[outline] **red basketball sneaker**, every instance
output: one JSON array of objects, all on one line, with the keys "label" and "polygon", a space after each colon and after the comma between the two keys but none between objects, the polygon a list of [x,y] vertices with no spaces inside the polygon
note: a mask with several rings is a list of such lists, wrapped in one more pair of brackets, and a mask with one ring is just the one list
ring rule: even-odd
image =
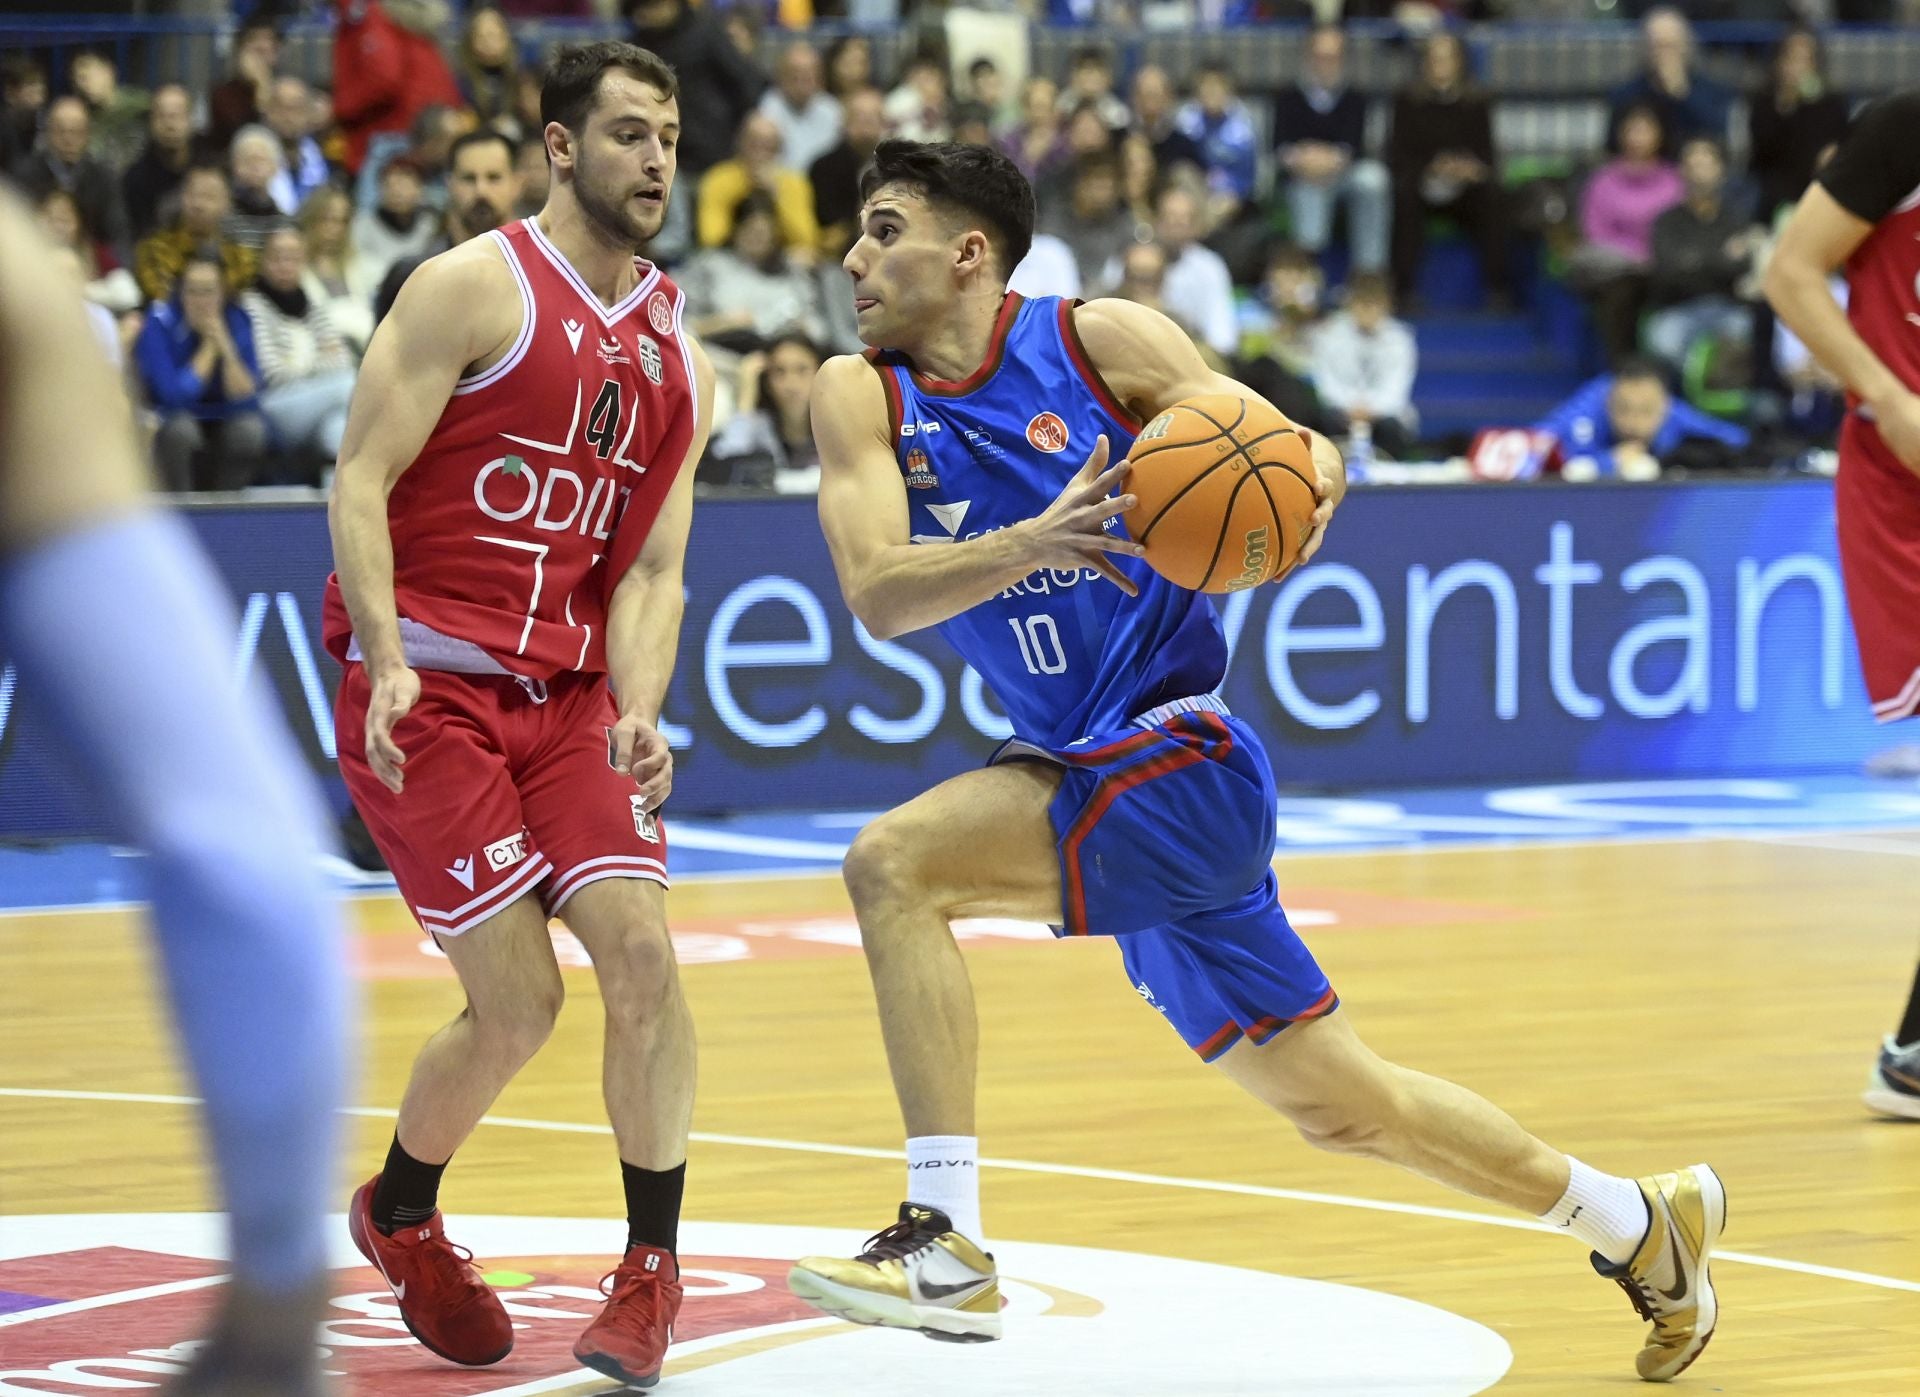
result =
[{"label": "red basketball sneaker", "polygon": [[349,1231],[356,1246],[387,1281],[409,1332],[427,1349],[450,1362],[472,1366],[490,1365],[504,1359],[513,1347],[512,1323],[492,1289],[480,1278],[470,1253],[445,1240],[443,1215],[437,1211],[424,1223],[406,1225],[389,1238],[373,1224],[370,1207],[378,1175],[355,1192],[348,1213]]},{"label": "red basketball sneaker", "polygon": [[601,1289],[609,1297],[601,1314],[588,1326],[574,1346],[573,1356],[585,1366],[634,1387],[649,1387],[657,1383],[683,1293],[676,1259],[669,1250],[636,1244],[629,1249],[618,1268],[602,1279]]}]

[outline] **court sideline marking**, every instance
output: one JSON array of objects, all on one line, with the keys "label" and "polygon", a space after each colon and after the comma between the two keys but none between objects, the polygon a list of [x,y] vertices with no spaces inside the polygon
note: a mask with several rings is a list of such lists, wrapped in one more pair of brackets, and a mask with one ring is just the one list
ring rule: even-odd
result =
[{"label": "court sideline marking", "polygon": [[[1258,1185],[1045,1162],[982,1157],[980,1167],[1255,1197],[1436,1219],[1558,1235],[1561,1230],[1539,1221],[1460,1210]],[[1920,1295],[1920,1282],[1743,1252],[1716,1250],[1715,1259]],[[905,1160],[904,1150],[693,1131],[690,1140],[706,1144],[873,1159]],[[0,1098],[65,1100],[184,1106],[201,1105],[199,1098],[175,1095],[0,1087]],[[487,1115],[481,1125],[557,1133],[612,1136],[611,1125],[552,1121]],[[381,1119],[397,1119],[396,1108],[349,1107],[342,1114]]]}]

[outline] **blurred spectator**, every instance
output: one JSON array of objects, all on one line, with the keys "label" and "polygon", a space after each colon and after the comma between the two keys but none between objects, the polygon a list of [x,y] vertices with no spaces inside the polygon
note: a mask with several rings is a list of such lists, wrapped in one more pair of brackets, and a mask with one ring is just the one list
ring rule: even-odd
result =
[{"label": "blurred spectator", "polygon": [[[235,39],[232,54],[232,77],[215,87],[209,96],[209,125],[205,136],[210,147],[225,149],[241,127],[261,121],[270,93],[270,86],[281,56],[281,37],[273,18],[259,14],[243,23]],[[341,66],[336,55],[336,76]]]},{"label": "blurred spectator", "polygon": [[403,260],[421,258],[441,232],[438,218],[424,203],[421,178],[417,168],[409,159],[399,158],[388,162],[380,173],[377,202],[356,212],[351,239],[376,286],[394,264]]},{"label": "blurred spectator", "polygon": [[826,257],[838,260],[856,238],[855,224],[861,204],[859,181],[885,131],[882,94],[875,87],[853,91],[844,100],[844,126],[841,141],[815,161],[809,171],[816,220],[821,228],[820,252]]},{"label": "blurred spectator", "polygon": [[1687,196],[1656,219],[1652,232],[1649,300],[1660,308],[1648,318],[1644,336],[1649,351],[1677,370],[1684,364],[1693,345],[1702,341],[1751,342],[1752,308],[1734,298],[1737,286],[1749,270],[1763,234],[1727,197],[1725,160],[1718,143],[1707,137],[1693,137],[1683,145],[1680,165]]},{"label": "blurred spectator", "polygon": [[705,342],[742,353],[761,347],[781,333],[796,331],[817,340],[825,335],[814,278],[791,257],[792,244],[783,245],[779,210],[773,197],[759,188],[745,194],[730,215],[728,246],[701,251],[679,269],[676,278],[686,295],[689,328]]},{"label": "blurred spectator", "polygon": [[307,83],[297,76],[280,75],[270,84],[264,124],[280,144],[282,170],[270,190],[276,203],[288,214],[299,208],[311,192],[329,181],[331,172],[315,135],[313,98]]},{"label": "blurred spectator", "polygon": [[470,10],[463,26],[456,74],[465,103],[481,125],[494,125],[504,121],[519,123],[516,105],[520,72],[514,36],[507,20],[498,8],[483,4]]},{"label": "blurred spectator", "polygon": [[632,26],[632,40],[655,53],[675,69],[680,86],[679,108],[682,130],[678,152],[678,181],[691,186],[703,174],[730,156],[741,122],[759,100],[766,85],[765,75],[728,38],[713,6],[691,6],[684,0],[628,0],[626,14]]},{"label": "blurred spectator", "polygon": [[93,237],[73,196],[63,189],[50,190],[34,203],[39,226],[54,246],[74,252],[87,299],[114,314],[135,310],[144,300],[135,279],[118,261],[114,254]]},{"label": "blurred spectator", "polygon": [[740,363],[737,411],[715,435],[698,474],[703,483],[804,495],[817,494],[821,466],[811,427],[810,392],[822,358],[819,348],[803,335],[789,334],[776,337],[764,351],[747,355]]},{"label": "blurred spectator", "polygon": [[830,44],[825,54],[825,87],[828,94],[844,103],[853,93],[871,87],[883,87],[874,70],[871,41],[862,34],[843,34]]},{"label": "blurred spectator", "polygon": [[513,217],[524,218],[536,216],[544,207],[550,191],[551,166],[543,139],[529,139],[520,144],[516,163],[520,192],[513,211]]},{"label": "blurred spectator", "polygon": [[[130,339],[136,338],[142,318],[137,310],[119,317],[89,297],[83,306],[99,346],[109,362],[124,378],[126,374],[126,360]],[[56,246],[52,251],[50,261],[62,275],[70,277],[75,284],[84,285],[90,274],[82,254],[67,246]],[[130,381],[124,384],[133,400],[138,401],[136,386]]]},{"label": "blurred spectator", "polygon": [[1656,219],[1685,195],[1685,185],[1678,171],[1659,156],[1662,143],[1658,112],[1645,105],[1625,112],[1619,127],[1619,154],[1589,177],[1581,198],[1580,222],[1583,241],[1569,265],[1574,287],[1592,301],[1597,328],[1611,364],[1633,353],[1638,342],[1638,322],[1645,300],[1652,253],[1652,231]]},{"label": "blurred spectator", "polygon": [[1110,294],[1116,298],[1131,301],[1166,313],[1164,294],[1168,262],[1166,250],[1154,241],[1131,244],[1120,258],[1117,277]]},{"label": "blurred spectator", "polygon": [[1344,415],[1351,427],[1366,426],[1376,447],[1397,459],[1408,457],[1417,437],[1417,417],[1411,396],[1419,359],[1414,336],[1406,324],[1392,317],[1391,290],[1385,278],[1377,273],[1359,273],[1349,283],[1348,308],[1321,324],[1312,341],[1313,385],[1322,403]]},{"label": "blurred spectator", "polygon": [[1380,271],[1387,265],[1391,183],[1384,165],[1364,157],[1367,99],[1349,86],[1344,67],[1346,40],[1338,25],[1319,25],[1309,37],[1304,79],[1277,96],[1274,113],[1275,155],[1287,178],[1285,193],[1293,236],[1299,245],[1315,255],[1325,250],[1331,238],[1336,204],[1346,205],[1353,266],[1361,271]]},{"label": "blurred spectator", "polygon": [[1017,119],[1007,91],[1004,74],[992,58],[978,57],[969,64],[967,90],[968,98],[986,108],[993,132],[997,137]]},{"label": "blurred spectator", "polygon": [[173,297],[177,278],[189,259],[209,248],[226,271],[226,290],[231,296],[252,282],[255,272],[256,254],[225,236],[223,229],[232,203],[227,173],[216,163],[196,163],[188,168],[180,187],[178,216],[172,225],[148,236],[137,245],[134,270],[142,292],[153,302]]},{"label": "blurred spectator", "polygon": [[1663,5],[1647,12],[1641,26],[1646,57],[1643,72],[1616,88],[1610,96],[1609,150],[1619,150],[1620,125],[1627,111],[1637,106],[1652,106],[1658,114],[1663,136],[1662,159],[1676,160],[1681,144],[1692,135],[1706,135],[1725,143],[1733,94],[1720,84],[1697,70],[1695,45],[1690,23],[1679,10]]},{"label": "blurred spectator", "polygon": [[1055,296],[1076,300],[1099,284],[1084,279],[1071,247],[1052,233],[1036,232],[1026,255],[1009,276],[1008,289],[1026,297]]},{"label": "blurred spectator", "polygon": [[161,420],[154,446],[163,481],[170,490],[241,489],[257,480],[268,442],[267,427],[259,412],[260,370],[247,317],[228,301],[219,260],[196,253],[182,269],[174,296],[151,307],[134,352],[147,397]]},{"label": "blurred spectator", "polygon": [[330,184],[313,192],[300,209],[296,222],[305,240],[306,267],[301,284],[309,297],[326,308],[327,315],[357,356],[365,351],[373,328],[372,298],[386,266],[373,267],[354,247],[352,232],[353,207],[349,195]]},{"label": "blurred spectator", "polygon": [[543,86],[543,70],[523,66],[516,75],[511,123],[504,120],[495,123],[501,130],[507,130],[520,144],[544,144],[543,135],[545,125],[541,113],[541,98]]},{"label": "blurred spectator", "polygon": [[757,68],[760,34],[764,21],[761,13],[745,5],[731,5],[722,11],[722,24],[725,35],[743,59]]},{"label": "blurred spectator", "polygon": [[1064,131],[1065,167],[1090,156],[1111,153],[1115,147],[1115,133],[1101,118],[1094,103],[1082,103],[1069,113]]},{"label": "blurred spectator", "polygon": [[38,140],[48,95],[45,73],[38,63],[26,54],[0,54],[0,171],[9,172],[33,150]]},{"label": "blurred spectator", "polygon": [[439,47],[438,35],[448,19],[446,0],[336,0],[338,12],[333,48],[334,112],[346,140],[346,170],[357,176],[378,143],[383,147],[374,164],[407,145],[417,116],[431,106],[459,109],[463,101],[458,83]]},{"label": "blurred spectator", "polygon": [[1064,116],[1090,104],[1114,140],[1131,126],[1134,115],[1115,90],[1114,60],[1111,51],[1101,45],[1084,45],[1075,51],[1071,61],[1066,88],[1057,96],[1057,103]]},{"label": "blurred spectator", "polygon": [[332,88],[324,84],[312,84],[309,88],[311,110],[308,126],[320,148],[323,156],[331,170],[345,170],[346,139],[334,116]]},{"label": "blurred spectator", "polygon": [[176,194],[192,157],[192,111],[190,94],[180,84],[163,84],[153,91],[148,116],[148,144],[122,177],[123,203],[127,211],[131,238],[142,239],[159,226],[163,205]]},{"label": "blurred spectator", "polygon": [[1154,219],[1154,198],[1158,188],[1161,167],[1156,159],[1153,146],[1145,134],[1135,131],[1124,138],[1119,150],[1123,204],[1138,227],[1150,229]]},{"label": "blurred spectator", "polygon": [[262,245],[267,230],[290,215],[298,205],[291,204],[291,188],[279,139],[264,125],[244,126],[233,138],[230,154],[232,206],[224,227],[229,239],[256,250]]},{"label": "blurred spectator", "polygon": [[994,144],[990,113],[983,104],[968,100],[955,103],[952,109],[952,127],[950,139],[956,143],[983,146],[990,146]]},{"label": "blurred spectator", "polygon": [[778,126],[763,114],[752,113],[740,125],[737,157],[714,166],[698,181],[697,241],[702,248],[717,248],[731,242],[733,216],[748,193],[759,189],[770,196],[777,210],[782,242],[795,260],[809,266],[816,257],[821,240],[813,209],[812,191],[805,176],[780,164],[781,138]]},{"label": "blurred spectator", "polygon": [[309,296],[305,288],[306,254],[304,238],[298,228],[285,224],[271,231],[263,245],[258,280],[239,299],[251,328],[260,378],[259,408],[269,427],[275,447],[284,458],[271,483],[319,485],[321,467],[336,461],[354,385],[355,357],[324,302]]},{"label": "blurred spectator", "polygon": [[1166,71],[1157,64],[1147,63],[1135,71],[1131,92],[1134,130],[1146,139],[1157,164],[1162,170],[1182,161],[1200,167],[1202,156],[1197,144],[1182,131],[1176,119],[1178,111],[1178,94]]},{"label": "blurred spectator", "polygon": [[[1774,320],[1773,367],[1787,396],[1784,417],[1788,429],[1812,441],[1828,440],[1839,429],[1845,409],[1845,389],[1839,379],[1813,355],[1782,319]],[[1836,275],[1829,279],[1829,289],[1842,311],[1847,307],[1850,289],[1844,277]]]},{"label": "blurred spectator", "polygon": [[144,142],[150,98],[142,89],[122,86],[113,59],[103,51],[85,48],[74,55],[69,70],[73,91],[88,105],[91,122],[90,154],[118,175],[132,163]]},{"label": "blurred spectator", "polygon": [[1327,411],[1313,388],[1313,340],[1320,325],[1325,282],[1317,259],[1295,244],[1283,243],[1271,250],[1260,305],[1249,318],[1239,366],[1240,379],[1296,422],[1331,435],[1345,430],[1346,422]]},{"label": "blurred spectator", "polygon": [[925,142],[947,140],[950,133],[948,106],[950,99],[948,76],[944,61],[935,54],[921,53],[910,60],[897,85],[887,96],[884,108],[891,136]]},{"label": "blurred spectator", "polygon": [[802,40],[791,44],[780,56],[775,66],[775,84],[763,96],[757,109],[774,122],[782,134],[782,163],[791,169],[804,171],[839,142],[843,121],[841,103],[822,90],[822,61],[812,45]]},{"label": "blurred spectator", "polygon": [[1553,437],[1563,478],[1572,481],[1612,478],[1641,481],[1656,478],[1665,464],[1720,464],[1749,443],[1746,429],[1719,420],[1671,397],[1659,368],[1648,360],[1627,359],[1611,374],[1592,379],[1536,426]]},{"label": "blurred spectator", "polygon": [[452,145],[447,203],[441,219],[441,231],[419,254],[399,259],[388,268],[375,297],[375,322],[383,319],[410,273],[427,258],[508,223],[518,201],[517,148],[510,138],[498,131],[484,128],[461,135]]},{"label": "blurred spectator", "polygon": [[1231,279],[1225,260],[1200,241],[1202,210],[1192,191],[1173,185],[1159,195],[1155,232],[1168,260],[1163,289],[1164,309],[1218,354],[1226,358],[1236,351],[1239,336]]},{"label": "blurred spectator", "polygon": [[1037,184],[1049,177],[1067,159],[1063,121],[1058,106],[1058,89],[1051,79],[1036,76],[1029,78],[1022,88],[1021,101],[1022,120],[1001,140],[1001,148],[1029,180]]},{"label": "blurred spectator", "polygon": [[1199,68],[1193,100],[1182,106],[1176,119],[1179,130],[1198,146],[1210,196],[1213,223],[1229,222],[1253,197],[1256,169],[1256,155],[1253,123],[1247,108],[1235,95],[1232,77],[1224,64],[1208,63]]},{"label": "blurred spectator", "polygon": [[1098,286],[1109,267],[1134,240],[1135,221],[1121,202],[1119,160],[1110,151],[1082,157],[1070,170],[1065,198],[1048,195],[1039,229],[1061,239],[1071,249],[1084,287]]},{"label": "blurred spectator", "polygon": [[89,109],[80,98],[68,95],[57,98],[48,106],[40,149],[17,164],[12,173],[30,199],[36,199],[57,188],[72,194],[87,227],[121,257],[129,247],[127,223],[117,173],[88,153],[91,134]]},{"label": "blurred spectator", "polygon": [[1786,33],[1773,54],[1768,84],[1753,96],[1749,105],[1750,171],[1759,184],[1762,217],[1769,218],[1784,205],[1796,202],[1811,180],[1821,151],[1839,141],[1847,129],[1849,114],[1847,100],[1827,88],[1820,41],[1813,31],[1795,26]]},{"label": "blurred spectator", "polygon": [[1485,95],[1469,83],[1464,46],[1457,34],[1443,30],[1431,34],[1422,45],[1418,77],[1396,97],[1387,161],[1394,185],[1391,259],[1396,295],[1403,304],[1411,303],[1423,258],[1427,219],[1438,212],[1454,220],[1466,231],[1478,250],[1484,284],[1496,306],[1512,301],[1506,259],[1506,223],[1493,143],[1489,103]]}]

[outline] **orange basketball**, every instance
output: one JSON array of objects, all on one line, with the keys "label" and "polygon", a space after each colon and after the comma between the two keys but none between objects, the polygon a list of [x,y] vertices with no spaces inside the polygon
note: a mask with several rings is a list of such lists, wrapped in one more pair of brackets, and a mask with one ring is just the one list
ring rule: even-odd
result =
[{"label": "orange basketball", "polygon": [[1223,394],[1190,397],[1159,415],[1142,429],[1129,453],[1133,468],[1123,485],[1139,502],[1123,516],[1130,535],[1146,547],[1145,559],[1159,574],[1183,588],[1214,593],[1237,591],[1267,582],[1294,563],[1308,531],[1317,502],[1309,439],[1284,416],[1261,401]]}]

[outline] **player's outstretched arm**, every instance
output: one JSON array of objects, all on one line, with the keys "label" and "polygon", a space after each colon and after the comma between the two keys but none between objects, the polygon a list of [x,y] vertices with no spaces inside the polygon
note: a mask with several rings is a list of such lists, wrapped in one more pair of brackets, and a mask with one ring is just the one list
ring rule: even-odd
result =
[{"label": "player's outstretched arm", "polygon": [[407,278],[392,310],[376,330],[359,373],[329,503],[329,521],[336,571],[371,685],[367,725],[367,757],[374,772],[391,790],[400,791],[403,755],[391,737],[392,728],[419,697],[419,680],[406,665],[399,635],[387,501],[398,479],[420,453],[464,372],[498,357],[518,335],[522,312],[519,291],[499,253],[484,239],[429,260]]},{"label": "player's outstretched arm", "polygon": [[1778,315],[1820,361],[1870,408],[1884,438],[1909,468],[1920,472],[1920,401],[1878,357],[1857,332],[1831,291],[1829,280],[1873,230],[1874,225],[1843,207],[1817,179],[1806,190],[1784,229],[1767,268],[1763,290]]},{"label": "player's outstretched arm", "polygon": [[667,741],[658,730],[659,714],[672,673],[684,606],[683,575],[697,464],[705,450],[713,419],[714,371],[701,345],[689,340],[697,390],[695,429],[670,491],[650,527],[634,561],[615,584],[608,609],[607,654],[609,676],[620,715],[613,733],[612,764],[633,774],[647,810],[657,809],[668,797],[672,783],[672,757]]},{"label": "player's outstretched arm", "polygon": [[[1075,326],[1091,362],[1114,395],[1143,423],[1189,397],[1216,394],[1266,401],[1245,385],[1208,367],[1185,332],[1162,312],[1122,299],[1097,299],[1075,309]],[[1310,448],[1319,478],[1319,503],[1311,532],[1303,543],[1299,561],[1303,564],[1319,550],[1334,510],[1344,497],[1347,483],[1343,456],[1323,434],[1313,433]]]},{"label": "player's outstretched arm", "polygon": [[823,463],[818,509],[848,607],[874,637],[885,639],[940,623],[988,599],[1040,568],[1095,568],[1131,594],[1138,589],[1104,557],[1111,552],[1137,554],[1143,550],[1128,540],[1105,532],[1104,524],[1133,504],[1132,497],[1111,494],[1125,476],[1125,462],[1109,468],[1106,438],[1042,516],[957,543],[915,546],[910,540],[908,499],[894,450],[884,391],[873,367],[857,355],[828,360],[815,380],[811,404],[815,441]]}]

